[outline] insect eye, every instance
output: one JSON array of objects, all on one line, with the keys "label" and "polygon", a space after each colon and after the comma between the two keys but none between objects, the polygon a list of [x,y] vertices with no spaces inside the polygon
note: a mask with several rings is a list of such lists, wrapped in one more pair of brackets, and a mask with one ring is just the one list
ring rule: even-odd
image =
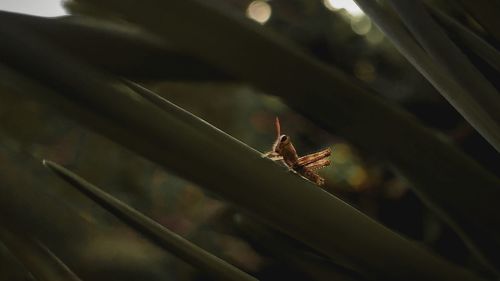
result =
[{"label": "insect eye", "polygon": [[283,135],[282,137],[281,135],[280,142],[285,142],[289,139],[287,135]]}]

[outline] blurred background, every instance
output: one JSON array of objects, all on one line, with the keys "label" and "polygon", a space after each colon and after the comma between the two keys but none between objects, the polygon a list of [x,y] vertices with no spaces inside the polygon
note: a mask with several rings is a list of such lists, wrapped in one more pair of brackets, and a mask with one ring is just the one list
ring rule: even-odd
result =
[{"label": "blurred background", "polygon": [[[281,234],[263,235],[273,230],[252,231],[236,223],[242,216],[239,209],[226,203],[216,196],[72,121],[49,106],[22,96],[13,88],[0,83],[0,149],[5,153],[0,159],[0,169],[12,169],[14,176],[17,170],[6,163],[14,162],[21,169],[23,163],[45,158],[56,161],[194,243],[263,280],[322,280],[316,274],[321,270],[312,270],[307,266],[297,266],[297,255],[302,265],[308,249],[282,238],[284,247],[274,240]],[[142,84],[261,152],[269,151],[275,138],[274,117],[280,117],[282,133],[289,134],[300,156],[328,147],[332,148],[332,164],[319,172],[326,180],[325,189],[391,229],[423,244],[456,264],[478,268],[464,244],[452,230],[426,208],[411,189],[411,185],[387,164],[366,154],[338,135],[328,133],[289,108],[278,98],[238,81],[146,81]],[[497,153],[436,91],[407,61],[352,0],[311,1],[307,0],[206,0],[231,14],[247,17],[289,39],[317,58],[340,69],[376,94],[406,109],[443,139],[456,145],[492,173],[500,177],[500,160]],[[53,183],[54,198],[42,196],[38,204],[61,204],[64,211],[53,216],[74,214],[79,220],[61,218],[55,227],[61,231],[47,231],[44,242],[84,280],[209,280],[189,265],[157,248],[124,224],[76,192]],[[48,17],[56,17],[74,13],[103,16],[76,1],[1,0],[0,9]],[[0,280],[31,280],[29,274],[9,251],[13,250],[0,243]],[[473,18],[452,1],[433,1],[440,7],[498,48],[500,43],[489,36]],[[497,74],[471,55],[471,60],[491,77],[490,81],[498,88],[500,81]],[[294,248],[294,255],[280,254],[280,247]],[[315,264],[323,264],[322,257],[316,257]],[[66,205],[60,198],[71,199]]]}]

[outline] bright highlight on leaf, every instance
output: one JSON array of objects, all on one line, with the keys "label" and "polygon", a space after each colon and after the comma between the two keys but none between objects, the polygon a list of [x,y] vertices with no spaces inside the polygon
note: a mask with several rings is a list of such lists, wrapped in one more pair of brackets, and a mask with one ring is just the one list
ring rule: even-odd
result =
[{"label": "bright highlight on leaf", "polygon": [[354,17],[358,17],[364,15],[363,11],[359,8],[357,4],[352,0],[324,0],[323,2],[325,6],[329,9],[333,11],[337,11],[343,9],[352,16]]}]

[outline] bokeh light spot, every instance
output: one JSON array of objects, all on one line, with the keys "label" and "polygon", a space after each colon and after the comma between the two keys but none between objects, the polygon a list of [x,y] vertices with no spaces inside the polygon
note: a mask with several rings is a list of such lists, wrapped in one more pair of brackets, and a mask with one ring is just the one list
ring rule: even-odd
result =
[{"label": "bokeh light spot", "polygon": [[375,28],[372,28],[370,32],[365,36],[365,39],[370,43],[375,45],[381,43],[384,39],[384,34],[379,30]]},{"label": "bokeh light spot", "polygon": [[353,166],[349,171],[349,176],[347,180],[349,184],[355,188],[359,188],[360,187],[365,183],[368,178],[368,175],[366,171],[360,166]]},{"label": "bokeh light spot", "polygon": [[344,143],[336,143],[334,147],[334,162],[337,164],[343,164],[347,162],[352,156],[352,152],[350,146]]},{"label": "bokeh light spot", "polygon": [[264,1],[258,0],[250,3],[248,7],[246,12],[247,16],[248,17],[261,24],[264,24],[270,19],[272,12],[271,6],[266,2]]},{"label": "bokeh light spot", "polygon": [[354,66],[354,75],[359,79],[365,82],[371,82],[375,80],[376,78],[376,70],[374,66],[371,62],[361,60],[361,61],[356,62]]},{"label": "bokeh light spot", "polygon": [[367,17],[357,17],[351,19],[351,28],[353,32],[359,35],[367,35],[370,31],[372,27],[372,23],[370,19]]}]

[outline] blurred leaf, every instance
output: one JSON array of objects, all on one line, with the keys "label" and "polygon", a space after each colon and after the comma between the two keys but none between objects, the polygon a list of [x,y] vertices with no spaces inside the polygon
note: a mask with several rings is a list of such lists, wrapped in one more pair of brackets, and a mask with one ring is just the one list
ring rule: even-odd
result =
[{"label": "blurred leaf", "polygon": [[48,167],[81,192],[143,235],[156,244],[179,257],[195,267],[219,280],[258,280],[228,263],[193,244],[180,236],[171,231],[115,198],[61,166],[53,162],[44,160],[44,165]]},{"label": "blurred leaf", "polygon": [[500,73],[500,52],[497,50],[484,40],[462,25],[452,18],[436,8],[428,7],[432,10],[430,10],[433,14],[447,30],[451,34],[458,38],[462,43]]},{"label": "blurred leaf", "polygon": [[[67,114],[104,135],[149,159],[221,196],[240,207],[256,215],[274,227],[281,230],[331,258],[342,256],[370,275],[385,276],[389,278],[410,280],[441,279],[481,280],[475,274],[454,265],[430,253],[422,247],[394,233],[333,196],[298,177],[285,171],[273,162],[261,158],[260,154],[229,137],[212,137],[221,133],[214,129],[209,135],[206,122],[188,122],[178,116],[177,110],[162,110],[136,94],[118,86],[112,87],[102,75],[21,29],[0,24],[0,35],[9,43],[0,45],[2,59],[23,73],[57,90],[58,94],[49,92],[33,80],[25,79],[11,71],[4,71],[1,77],[19,89],[27,89],[42,102],[51,102]],[[380,253],[384,253],[384,259],[380,259]]]},{"label": "blurred leaf", "polygon": [[226,80],[230,79],[227,75],[218,69],[209,65],[177,48],[170,43],[145,32],[134,26],[114,23],[96,19],[73,16],[54,18],[45,18],[0,11],[0,19],[5,25],[20,26],[47,40],[91,64],[116,74],[139,79],[151,79],[160,78],[172,80],[206,81]]},{"label": "blurred leaf", "polygon": [[18,233],[14,234],[7,230],[0,227],[0,240],[5,244],[12,254],[16,256],[32,275],[39,281],[77,281],[82,280],[74,273],[53,253],[45,246],[39,242],[23,236]]},{"label": "blurred leaf", "polygon": [[[408,1],[401,1],[387,0],[397,12],[404,23],[415,37],[417,41],[428,54],[433,64],[442,71],[445,76],[440,78],[435,76],[428,78],[442,94],[488,141],[493,146],[500,152],[500,95],[491,83],[481,74],[461,51],[448,37],[442,28],[433,20],[419,1],[412,0]],[[445,78],[458,84],[458,92],[453,88],[447,88]],[[406,52],[402,53],[407,57],[412,55]]]},{"label": "blurred leaf", "polygon": [[498,27],[500,26],[500,20],[498,16],[498,11],[500,11],[500,3],[496,0],[475,0],[477,1],[460,0],[461,4],[472,14],[476,21],[480,23],[483,27],[489,33],[500,43],[500,31]]},{"label": "blurred leaf", "polygon": [[4,227],[13,228],[22,233],[29,233],[34,237],[42,241],[51,237],[57,237],[62,233],[67,233],[67,226],[71,225],[74,235],[66,237],[69,241],[78,241],[84,232],[86,225],[76,212],[61,200],[55,200],[54,195],[47,192],[53,190],[58,186],[58,182],[55,177],[48,177],[47,173],[43,174],[43,166],[33,167],[33,160],[26,156],[12,151],[4,146],[5,137],[2,136],[0,144],[0,192],[0,225]]},{"label": "blurred leaf", "polygon": [[23,265],[15,258],[0,240],[0,281],[28,281],[27,275],[29,275],[29,273]]},{"label": "blurred leaf", "polygon": [[[32,237],[56,252],[63,262],[75,270],[83,280],[163,280],[170,278],[172,256],[164,250],[133,234],[133,230],[123,226],[119,221],[115,220],[103,210],[97,209],[94,203],[42,165],[41,161],[9,148],[11,141],[4,144],[5,139],[4,135],[0,140],[0,217],[0,226]],[[178,267],[175,273],[180,273],[185,266],[190,271],[194,270],[182,261],[174,261]],[[4,274],[10,273],[8,268]],[[4,273],[0,271],[0,277]]]},{"label": "blurred leaf", "polygon": [[272,230],[246,216],[239,214],[235,214],[234,221],[237,228],[246,239],[250,240],[252,244],[261,249],[264,254],[271,255],[292,267],[305,272],[314,280],[335,280],[342,281],[367,280],[344,264],[333,263],[331,260],[315,254],[302,245],[298,245],[297,241],[285,236],[281,233]]},{"label": "blurred leaf", "polygon": [[[488,217],[488,212],[484,213],[484,202],[493,196],[497,197],[499,183],[481,186],[484,197],[475,203],[470,202],[466,198],[470,198],[469,189],[476,186],[477,182],[470,179],[467,184],[456,184],[449,180],[462,172],[458,169],[455,173],[449,174],[440,186],[436,186],[437,190],[429,194],[427,198],[435,202],[438,197],[444,196],[434,211],[442,216],[443,212],[448,213],[454,208],[453,214],[443,218],[452,226],[467,243],[473,251],[484,263],[489,264],[493,263],[498,268],[498,249],[500,249],[499,233],[496,227],[491,227],[491,222]],[[458,96],[462,101],[454,100],[471,109],[470,104],[476,104],[471,96],[467,93],[451,78],[446,73],[439,65],[435,64],[393,17],[372,1],[355,0],[360,6],[384,32],[388,36],[392,39],[396,46],[418,70],[442,92],[451,95],[447,98],[454,99]],[[438,165],[427,164],[441,173],[443,165],[449,165],[449,162]],[[475,217],[470,216],[472,207],[474,212],[483,213]],[[496,134],[500,131],[486,129]],[[460,191],[455,189],[459,186]]]}]

